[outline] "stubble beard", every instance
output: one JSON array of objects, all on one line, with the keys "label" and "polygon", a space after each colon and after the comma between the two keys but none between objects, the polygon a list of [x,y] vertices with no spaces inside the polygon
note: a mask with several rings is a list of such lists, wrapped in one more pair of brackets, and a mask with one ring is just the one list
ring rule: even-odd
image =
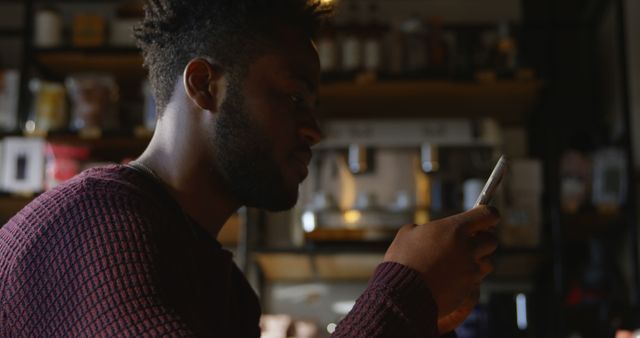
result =
[{"label": "stubble beard", "polygon": [[235,81],[230,82],[225,100],[222,104],[220,113],[213,138],[216,168],[226,182],[227,187],[235,197],[239,199],[243,205],[250,207],[261,208],[271,211],[282,211],[290,209],[295,205],[298,197],[297,187],[290,189],[286,187],[285,180],[272,156],[271,142],[262,130],[252,122],[249,114],[245,107],[239,84]]}]

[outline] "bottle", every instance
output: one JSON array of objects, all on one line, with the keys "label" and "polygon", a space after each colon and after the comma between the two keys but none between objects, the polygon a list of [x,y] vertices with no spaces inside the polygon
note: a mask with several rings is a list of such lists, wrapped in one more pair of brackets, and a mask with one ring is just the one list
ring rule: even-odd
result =
[{"label": "bottle", "polygon": [[508,22],[501,22],[498,26],[497,30],[498,34],[498,40],[496,48],[496,69],[499,74],[509,75],[513,75],[517,67],[517,44],[514,38],[511,37],[509,26]]},{"label": "bottle", "polygon": [[428,57],[427,34],[427,29],[422,20],[417,17],[411,17],[402,23],[401,29],[404,34],[404,39],[405,45],[404,49],[405,53],[405,70],[412,73],[425,71],[427,67]]},{"label": "bottle", "polygon": [[404,62],[405,58],[405,53],[404,34],[401,29],[402,23],[399,21],[392,21],[390,24],[390,30],[385,34],[384,41],[384,49],[386,54],[386,58],[384,66],[384,73],[391,76],[401,76],[404,72],[405,66]]},{"label": "bottle", "polygon": [[20,72],[14,69],[0,70],[0,131],[14,131],[18,129],[18,105],[20,81]]},{"label": "bottle", "polygon": [[362,38],[361,35],[362,30],[357,18],[358,6],[356,2],[352,0],[349,5],[349,14],[350,18],[348,23],[344,28],[344,34],[341,40],[342,71],[349,73],[357,72],[361,69],[363,62]]},{"label": "bottle", "polygon": [[143,5],[135,1],[128,1],[122,4],[117,7],[115,17],[113,17],[110,23],[109,39],[109,43],[111,46],[124,47],[136,47],[136,42],[132,33],[134,27],[144,16]]},{"label": "bottle", "polygon": [[629,181],[627,177],[627,162],[625,154],[622,149],[612,148],[604,148],[598,150],[592,154],[593,165],[592,192],[592,203],[600,213],[607,214],[618,214],[626,201],[627,191],[629,185]]},{"label": "bottle", "polygon": [[497,47],[499,39],[496,31],[492,29],[488,29],[477,33],[473,42],[473,46],[470,61],[471,69],[476,73],[481,72],[490,73],[494,79],[497,66]]},{"label": "bottle", "polygon": [[324,73],[331,73],[338,70],[338,46],[335,26],[328,22],[320,29],[317,45],[320,62],[321,70]]},{"label": "bottle", "polygon": [[376,1],[372,0],[369,4],[369,22],[365,30],[364,53],[364,67],[367,71],[376,72],[380,70],[383,61],[382,50],[382,35],[384,28],[378,17],[378,5]]},{"label": "bottle", "polygon": [[32,79],[29,84],[30,89],[33,96],[33,101],[31,117],[25,127],[27,133],[45,134],[51,131],[59,131],[65,129],[67,118],[67,103],[66,98],[67,94],[63,85],[59,83],[45,81],[38,79]]},{"label": "bottle", "polygon": [[570,149],[563,153],[560,160],[560,186],[561,206],[563,213],[570,214],[575,214],[581,209],[585,208],[587,204],[587,199],[591,192],[592,170],[592,161],[586,153],[575,149]]},{"label": "bottle", "polygon": [[429,44],[429,63],[430,67],[437,68],[442,68],[446,65],[447,57],[447,53],[446,46],[443,39],[443,19],[440,17],[434,17],[429,20],[429,34],[428,38]]},{"label": "bottle", "polygon": [[452,30],[445,30],[442,34],[442,40],[446,47],[447,54],[446,61],[446,67],[450,76],[454,78],[462,77],[462,73],[463,74],[466,67],[465,62],[464,49],[459,40],[459,36],[456,31]]},{"label": "bottle", "polygon": [[34,20],[34,31],[33,40],[34,46],[42,48],[48,48],[61,47],[63,40],[63,22],[61,14],[57,9],[51,8],[44,8],[36,12]]}]

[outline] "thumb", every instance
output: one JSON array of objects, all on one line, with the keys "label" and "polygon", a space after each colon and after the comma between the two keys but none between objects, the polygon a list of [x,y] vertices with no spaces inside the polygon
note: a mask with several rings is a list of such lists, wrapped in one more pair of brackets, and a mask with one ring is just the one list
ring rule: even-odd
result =
[{"label": "thumb", "polygon": [[498,210],[493,207],[487,206],[479,206],[465,212],[454,216],[458,219],[454,220],[460,225],[464,233],[471,235],[483,231],[491,231],[498,224],[500,217]]}]

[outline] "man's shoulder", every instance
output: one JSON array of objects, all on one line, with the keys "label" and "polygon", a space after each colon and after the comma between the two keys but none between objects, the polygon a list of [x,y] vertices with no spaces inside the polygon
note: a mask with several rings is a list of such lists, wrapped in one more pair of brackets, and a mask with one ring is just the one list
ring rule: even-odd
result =
[{"label": "man's shoulder", "polygon": [[59,186],[40,195],[20,211],[0,229],[0,245],[11,246],[15,249],[30,246],[54,245],[69,243],[71,239],[88,236],[100,236],[100,234],[123,231],[134,232],[146,231],[145,227],[152,222],[148,219],[158,216],[162,211],[153,200],[153,193],[145,191],[145,182],[138,184],[139,178],[126,167],[113,165],[88,170]]},{"label": "man's shoulder", "polygon": [[86,170],[71,180],[60,186],[59,189],[65,190],[81,188],[81,191],[86,194],[130,194],[134,196],[152,196],[153,187],[148,178],[128,166],[115,164],[92,168]]},{"label": "man's shoulder", "polygon": [[152,194],[146,191],[144,186],[137,182],[138,178],[125,167],[116,165],[109,165],[102,167],[92,168],[85,171],[68,181],[38,196],[15,216],[13,220],[22,220],[33,215],[39,219],[38,223],[42,223],[51,217],[56,218],[73,218],[86,212],[96,213],[107,212],[118,212],[123,207],[133,206],[129,203],[125,203],[117,209],[110,207],[115,199],[120,200],[125,199],[131,202],[137,201],[142,203],[148,200]]},{"label": "man's shoulder", "polygon": [[170,229],[170,208],[158,208],[153,191],[145,192],[145,186],[153,183],[140,174],[121,166],[110,166],[86,171],[69,181],[41,195],[21,211],[0,230],[0,305],[0,312],[5,311],[9,319],[23,318],[24,313],[32,312],[32,317],[44,324],[52,314],[50,309],[62,309],[60,313],[71,310],[59,306],[71,300],[89,302],[100,297],[94,295],[100,287],[105,294],[122,288],[123,283],[141,283],[152,286],[151,278],[161,272],[155,272],[176,236],[165,229]]}]

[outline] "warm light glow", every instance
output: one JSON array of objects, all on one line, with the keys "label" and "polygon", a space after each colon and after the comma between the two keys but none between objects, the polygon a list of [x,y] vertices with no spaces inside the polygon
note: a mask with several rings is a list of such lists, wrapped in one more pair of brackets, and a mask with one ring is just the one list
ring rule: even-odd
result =
[{"label": "warm light glow", "polygon": [[419,224],[424,224],[430,221],[429,207],[431,206],[431,178],[421,170],[419,163],[420,161],[420,156],[414,156],[414,172],[416,191],[415,199],[417,207],[414,216],[414,223]]},{"label": "warm light glow", "polygon": [[361,218],[361,214],[359,211],[355,210],[348,210],[350,211],[346,211],[343,216],[344,220],[347,224],[353,224],[358,222]]},{"label": "warm light glow", "polygon": [[[420,165],[414,165],[414,175],[416,182],[416,196],[415,194],[416,201],[416,205],[419,207],[428,208],[431,204],[431,186],[430,177],[423,172]],[[414,164],[420,161],[419,157],[414,157]]]},{"label": "warm light glow", "polygon": [[419,224],[424,224],[429,222],[430,220],[429,210],[417,210],[414,215],[414,223]]},{"label": "warm light glow", "polygon": [[322,0],[320,1],[321,5],[326,5],[326,6],[334,4],[335,0]]},{"label": "warm light glow", "polygon": [[342,155],[337,157],[338,175],[339,175],[338,179],[340,183],[339,193],[338,191],[336,196],[340,196],[338,202],[340,210],[346,210],[351,208],[356,201],[357,189],[354,175],[350,173],[347,163],[347,161],[344,155]]}]

